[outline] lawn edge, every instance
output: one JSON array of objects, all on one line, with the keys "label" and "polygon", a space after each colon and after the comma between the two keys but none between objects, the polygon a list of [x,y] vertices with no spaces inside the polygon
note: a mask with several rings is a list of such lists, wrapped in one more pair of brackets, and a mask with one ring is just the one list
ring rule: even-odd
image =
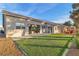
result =
[{"label": "lawn edge", "polygon": [[27,53],[25,53],[24,49],[19,46],[17,42],[16,44],[16,40],[12,41],[15,43],[17,49],[19,49],[19,51],[24,55],[22,56],[27,56]]}]

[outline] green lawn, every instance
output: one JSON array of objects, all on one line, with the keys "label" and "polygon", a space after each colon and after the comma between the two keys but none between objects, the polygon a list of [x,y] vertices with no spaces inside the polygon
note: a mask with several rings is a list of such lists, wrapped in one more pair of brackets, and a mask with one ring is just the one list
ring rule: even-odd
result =
[{"label": "green lawn", "polygon": [[32,56],[53,56],[62,55],[65,49],[69,47],[68,46],[69,43],[72,39],[72,37],[62,37],[58,38],[60,37],[55,37],[51,36],[47,35],[49,36],[41,36],[27,39],[23,39],[19,40],[16,41],[17,45],[21,47],[21,48],[27,55]]},{"label": "green lawn", "polygon": [[72,37],[72,35],[64,34],[51,34],[47,36],[59,37]]}]

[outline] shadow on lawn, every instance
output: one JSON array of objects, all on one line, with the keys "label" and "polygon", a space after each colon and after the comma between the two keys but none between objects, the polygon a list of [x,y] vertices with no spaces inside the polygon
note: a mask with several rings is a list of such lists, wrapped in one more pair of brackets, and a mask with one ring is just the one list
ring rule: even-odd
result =
[{"label": "shadow on lawn", "polygon": [[[47,38],[39,37],[41,38],[35,37],[37,38],[22,38],[22,40],[28,40],[26,39],[33,40],[60,40],[58,41],[63,40],[63,41],[66,40],[72,40],[72,38],[50,38],[52,37]],[[17,39],[16,37],[15,39]],[[21,39],[20,37],[19,39]]]},{"label": "shadow on lawn", "polygon": [[[56,54],[59,56],[60,56],[64,53],[65,49],[71,49],[69,48],[68,48],[69,42],[72,40],[68,40],[68,42],[63,46],[52,46],[46,45],[42,45],[30,44],[24,44],[22,45],[26,46],[39,47],[44,47],[57,48],[62,48],[60,52],[61,53]],[[25,52],[27,53],[26,50]]]},{"label": "shadow on lawn", "polygon": [[[63,48],[61,49],[60,53],[58,53],[58,56],[61,56],[65,50],[65,49],[72,49],[68,47],[69,44],[71,40],[72,41],[72,38],[71,39],[68,39],[68,42],[64,46],[52,46],[52,45],[38,45],[38,44],[22,44],[27,47],[27,46],[32,46],[32,47],[50,47],[50,48]],[[28,52],[27,51],[25,51],[25,49],[22,48],[22,47],[19,48],[21,51],[24,51],[24,55],[28,55]],[[62,40],[62,39],[55,39],[55,40]],[[50,40],[50,39],[46,39],[46,40]],[[19,46],[18,43],[16,45]],[[34,38],[33,38],[34,41]],[[52,39],[53,40],[53,39]],[[66,40],[67,40],[67,39]]]},{"label": "shadow on lawn", "polygon": [[54,46],[46,45],[42,45],[30,44],[22,44],[25,46],[30,46],[34,47],[32,46],[39,47],[45,47],[56,48],[69,48],[66,46]]},{"label": "shadow on lawn", "polygon": [[[65,45],[61,46],[55,46],[49,45],[45,45],[33,44],[22,44],[25,46],[31,46],[42,47],[46,47],[57,48],[68,48],[68,45],[71,40],[72,42],[72,37],[69,41],[69,39],[66,41],[68,41]],[[62,39],[61,38],[61,40],[62,40]]]}]

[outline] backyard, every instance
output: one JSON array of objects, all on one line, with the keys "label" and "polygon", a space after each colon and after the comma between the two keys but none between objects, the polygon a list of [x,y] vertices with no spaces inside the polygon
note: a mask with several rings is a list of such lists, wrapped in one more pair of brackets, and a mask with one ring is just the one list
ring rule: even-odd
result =
[{"label": "backyard", "polygon": [[66,49],[66,47],[67,49],[69,44],[72,40],[72,36],[67,35],[66,37],[66,35],[54,34],[53,35],[41,36],[35,36],[31,38],[21,38],[21,40],[16,40],[15,42],[16,44],[22,52],[24,52],[25,55],[32,56],[59,56],[63,54]]}]

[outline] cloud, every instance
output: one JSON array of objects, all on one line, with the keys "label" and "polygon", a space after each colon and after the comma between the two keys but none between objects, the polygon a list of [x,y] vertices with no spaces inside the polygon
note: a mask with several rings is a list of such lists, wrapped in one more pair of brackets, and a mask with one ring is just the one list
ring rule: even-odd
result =
[{"label": "cloud", "polygon": [[[34,12],[36,9],[36,4],[31,5],[34,6],[32,7],[34,8],[30,7],[26,10],[19,10],[17,9],[19,5],[16,7],[16,10],[12,10],[12,12],[21,14],[25,15],[29,15],[33,13],[31,12]],[[20,7],[19,6],[19,8],[20,8]]]},{"label": "cloud", "polygon": [[10,10],[8,9],[15,10],[17,8],[17,4],[11,3],[0,3],[0,12],[3,10]]},{"label": "cloud", "polygon": [[[8,10],[16,13],[22,13],[23,15],[23,13],[27,15],[29,15],[36,10],[36,7],[37,3],[33,4],[30,5],[32,6],[27,9],[28,10],[24,9],[23,10],[23,5],[22,5],[18,3],[1,3],[0,6],[0,13],[4,8],[4,10]],[[27,5],[26,3],[25,5]],[[33,8],[32,9],[32,7],[33,7]],[[18,8],[19,8],[19,9],[18,10]],[[22,8],[22,9],[21,10],[21,8]]]},{"label": "cloud", "polygon": [[47,12],[51,9],[52,9],[58,5],[59,4],[55,4],[50,3],[46,4],[46,6],[45,4],[41,6],[44,6],[43,8],[39,6],[38,5],[37,12],[39,13],[43,13]]},{"label": "cloud", "polygon": [[63,23],[67,21],[72,21],[73,22],[69,17],[69,15],[66,15],[62,16],[57,17],[57,19],[55,20],[51,20],[52,22],[59,23]]},{"label": "cloud", "polygon": [[[49,4],[51,3],[46,4],[42,4],[43,7],[41,7],[41,4],[35,3],[36,4],[31,4],[31,7],[28,7],[27,11],[26,9],[22,10],[21,8],[23,8],[23,6],[21,4],[17,3],[4,3],[0,4],[0,12],[2,9],[9,10],[10,11],[11,10],[15,12],[18,13],[19,12],[24,13],[25,11],[26,15],[29,15],[37,11],[37,13],[43,13],[48,11],[58,5],[59,4],[51,4],[53,3]],[[19,10],[16,8],[20,8]],[[10,10],[9,9],[7,8],[10,8]],[[25,5],[27,5],[26,3]],[[22,7],[20,7],[20,6],[21,6]],[[48,6],[49,6],[49,7],[48,8]]]},{"label": "cloud", "polygon": [[2,10],[6,8],[5,7],[3,3],[0,3],[0,14]]}]

